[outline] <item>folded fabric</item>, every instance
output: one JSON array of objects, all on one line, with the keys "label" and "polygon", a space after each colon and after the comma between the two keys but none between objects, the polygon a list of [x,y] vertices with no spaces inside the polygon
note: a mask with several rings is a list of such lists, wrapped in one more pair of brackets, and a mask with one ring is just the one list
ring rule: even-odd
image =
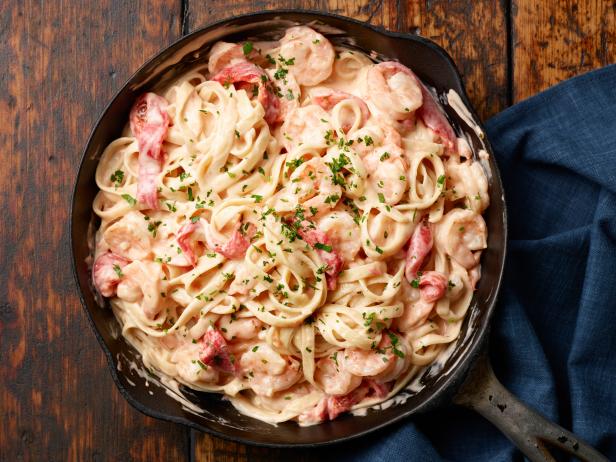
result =
[{"label": "folded fabric", "polygon": [[[616,461],[616,64],[567,81],[510,108],[488,121],[487,129],[504,182],[509,214],[509,251],[503,286],[493,323],[490,342],[492,363],[497,376],[505,386],[526,403],[586,440],[609,458]],[[503,461],[522,460],[522,455],[499,431],[478,415],[452,405],[424,415],[415,416],[400,424],[365,438],[322,451],[323,460],[365,462],[428,461]]]}]

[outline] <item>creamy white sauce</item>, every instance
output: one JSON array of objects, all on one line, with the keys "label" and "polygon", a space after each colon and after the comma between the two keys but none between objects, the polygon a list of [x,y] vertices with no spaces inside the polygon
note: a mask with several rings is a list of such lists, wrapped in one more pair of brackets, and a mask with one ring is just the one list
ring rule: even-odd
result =
[{"label": "creamy white sauce", "polygon": [[449,105],[459,116],[476,134],[482,141],[485,136],[481,128],[474,120],[470,112],[456,91],[451,88],[447,94],[447,102]]}]

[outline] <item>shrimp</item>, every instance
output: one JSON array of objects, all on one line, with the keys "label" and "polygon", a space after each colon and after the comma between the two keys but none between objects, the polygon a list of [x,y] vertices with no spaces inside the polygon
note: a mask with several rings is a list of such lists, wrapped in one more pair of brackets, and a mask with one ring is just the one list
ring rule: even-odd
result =
[{"label": "shrimp", "polygon": [[327,411],[327,417],[331,420],[337,418],[340,414],[349,410],[354,406],[370,396],[377,398],[384,398],[389,392],[389,388],[387,385],[378,383],[373,380],[365,380],[360,386],[347,395],[341,396],[333,396],[327,397],[327,403],[326,407]]},{"label": "shrimp", "polygon": [[365,97],[370,101],[381,111],[386,114],[393,120],[401,120],[411,118],[415,110],[421,106],[423,101],[421,85],[405,66],[395,62],[384,62],[371,66],[366,75],[364,93]]},{"label": "shrimp", "polygon": [[244,295],[248,294],[250,290],[254,288],[258,284],[258,279],[254,277],[254,274],[250,268],[242,264],[236,265],[235,276],[229,287],[227,291],[229,295],[239,294]]},{"label": "shrimp", "polygon": [[472,290],[475,290],[478,282],[480,280],[481,274],[481,265],[478,264],[478,265],[472,268],[468,271],[469,280],[471,285]]},{"label": "shrimp", "polygon": [[313,86],[318,84],[328,78],[332,72],[335,55],[335,52],[330,42],[322,35],[309,27],[303,26],[296,26],[288,29],[283,37],[280,41],[280,53],[282,57],[289,65],[289,72],[293,74],[300,85],[307,86]]},{"label": "shrimp", "polygon": [[287,116],[281,128],[283,138],[282,142],[287,152],[292,152],[294,148],[300,145],[324,148],[328,146],[328,134],[332,135],[333,131],[327,112],[317,105],[308,105],[306,106],[293,109]]},{"label": "shrimp", "polygon": [[372,190],[378,194],[379,202],[389,205],[396,205],[403,197],[408,185],[407,177],[403,159],[400,157],[392,157],[388,150],[378,149],[364,159],[367,171],[370,164],[377,164],[368,177],[368,181]]},{"label": "shrimp", "polygon": [[148,221],[145,220],[145,216],[139,212],[135,212],[131,211],[104,231],[103,236],[104,241],[108,244],[111,251],[118,256],[123,257],[129,260],[141,260],[147,258],[151,252],[151,246],[150,235],[148,231]]},{"label": "shrimp", "polygon": [[235,374],[239,371],[234,357],[230,352],[226,341],[221,332],[213,328],[209,328],[200,340],[201,348],[199,354],[199,358],[204,364],[227,374]]},{"label": "shrimp", "polygon": [[[367,75],[367,94],[372,96],[373,103],[384,112],[388,114],[395,120],[403,120],[410,119],[415,111],[416,116],[441,139],[447,149],[454,150],[457,144],[455,133],[440,107],[432,95],[413,72],[405,66],[399,63],[390,61],[377,64],[371,68]],[[392,107],[388,103],[396,103]]]},{"label": "shrimp", "polygon": [[200,359],[199,351],[201,347],[198,343],[190,343],[186,342],[175,349],[171,355],[171,361],[175,363],[177,372],[180,378],[189,383],[201,382],[212,383],[218,382],[219,378],[219,372],[215,369],[203,363]]},{"label": "shrimp", "polygon": [[297,201],[307,210],[311,210],[313,215],[319,212],[327,211],[333,209],[337,204],[342,195],[342,190],[341,186],[333,183],[332,176],[330,171],[321,158],[315,157],[296,168],[290,177],[291,190]]},{"label": "shrimp", "polygon": [[401,280],[401,289],[399,293],[399,300],[403,302],[404,306],[404,310],[401,316],[395,319],[395,324],[398,330],[402,332],[408,332],[418,325],[426,321],[433,310],[435,304],[427,302],[421,298],[418,288],[414,288],[404,279]]},{"label": "shrimp", "polygon": [[285,121],[290,113],[295,109],[299,107],[299,101],[301,94],[300,88],[293,74],[287,74],[285,78],[280,80],[275,80],[276,71],[272,69],[265,70],[276,89],[276,94],[279,98],[279,110],[276,122],[280,123]]},{"label": "shrimp", "polygon": [[117,287],[117,297],[128,302],[139,303],[143,311],[147,318],[152,319],[162,310],[162,299],[161,292],[164,296],[166,285],[163,280],[164,274],[160,264],[150,261],[136,261],[125,266],[122,270],[123,276]]},{"label": "shrimp", "polygon": [[362,378],[354,375],[339,367],[338,363],[330,358],[322,358],[316,363],[315,380],[328,395],[346,395],[361,384]]},{"label": "shrimp", "polygon": [[262,53],[266,50],[272,49],[277,42],[256,42],[232,43],[219,41],[210,50],[208,65],[208,70],[211,75],[215,75],[227,66],[241,62],[247,62],[249,61],[262,67],[266,65],[268,61]]},{"label": "shrimp", "polygon": [[272,397],[276,392],[287,389],[299,381],[303,375],[299,362],[293,358],[289,356],[284,357],[275,351],[267,343],[260,343],[253,346],[243,354],[240,359],[240,369],[244,377],[248,380],[250,388],[259,396]]},{"label": "shrimp", "polygon": [[272,85],[264,70],[247,61],[241,61],[234,64],[229,65],[213,76],[211,80],[216,81],[226,86],[234,84],[237,89],[244,89],[248,95],[256,95],[259,102],[263,106],[265,113],[264,118],[269,125],[274,124],[278,119],[280,102],[273,92]]},{"label": "shrimp", "polygon": [[169,117],[167,111],[168,104],[165,99],[153,93],[149,92],[142,95],[137,99],[130,112],[130,126],[132,134],[137,139],[139,150],[139,171],[137,199],[146,204],[149,209],[158,209],[156,181],[161,171],[164,154],[162,150],[162,145],[169,126]]},{"label": "shrimp", "polygon": [[242,48],[239,44],[224,42],[221,41],[214,44],[210,51],[208,63],[208,70],[211,75],[215,75],[224,68],[234,63],[235,60],[245,60],[243,53]]},{"label": "shrimp", "polygon": [[380,399],[384,398],[390,392],[390,386],[387,384],[382,384],[370,379],[365,379],[361,385],[345,395],[327,396],[323,397],[312,409],[305,411],[298,416],[298,421],[303,425],[313,425],[328,420],[333,420],[343,413],[351,409],[354,405],[359,403],[367,397],[374,397]]},{"label": "shrimp", "polygon": [[446,163],[447,179],[447,183],[450,190],[451,199],[456,200],[464,197],[468,204],[473,211],[480,213],[488,207],[489,203],[489,197],[487,179],[483,170],[479,162],[472,162],[471,160],[461,163],[456,162],[453,157]]},{"label": "shrimp", "polygon": [[227,341],[240,340],[246,340],[256,337],[261,330],[262,325],[263,325],[261,321],[254,317],[239,318],[234,315],[223,315],[218,321],[218,326],[223,336]]},{"label": "shrimp", "polygon": [[394,354],[390,348],[392,342],[384,332],[377,348],[367,350],[358,348],[349,348],[345,349],[341,363],[343,368],[352,374],[363,377],[368,376],[376,376],[390,370],[394,364]]},{"label": "shrimp", "polygon": [[214,251],[229,259],[239,259],[244,257],[246,251],[250,245],[250,240],[255,231],[254,225],[243,226],[238,221],[229,240],[225,242],[219,241],[211,232],[209,223],[200,220],[194,223],[190,222],[183,225],[180,229],[177,236],[178,244],[189,263],[195,267],[198,258],[195,252],[195,248],[198,242],[206,242],[209,249]]},{"label": "shrimp", "polygon": [[318,228],[326,234],[330,243],[347,263],[353,261],[355,257],[361,248],[361,239],[359,226],[355,222],[352,216],[347,212],[339,211],[335,211],[322,216],[317,222]]},{"label": "shrimp", "polygon": [[94,285],[103,296],[108,297],[113,297],[116,293],[116,287],[123,275],[122,270],[126,265],[130,263],[130,260],[110,252],[108,252],[99,256],[95,261],[92,271],[92,277]]},{"label": "shrimp", "polygon": [[430,226],[427,222],[421,221],[416,227],[411,237],[409,246],[406,257],[406,263],[405,274],[406,278],[409,282],[415,279],[418,271],[421,267],[425,258],[430,252],[433,246],[433,238]]},{"label": "shrimp", "polygon": [[487,247],[487,231],[485,222],[481,215],[467,209],[460,209],[456,208],[449,211],[437,225],[435,236],[437,242],[440,247],[458,263],[466,269],[472,268],[478,264],[480,259],[481,251]]},{"label": "shrimp", "polygon": [[[338,115],[341,119],[341,128],[347,134],[353,126],[357,125],[357,128],[363,126],[370,116],[370,112],[368,107],[362,99],[349,93],[343,91],[327,89],[321,89],[311,98],[314,103],[322,107],[326,111],[331,112],[334,107],[341,103],[346,101],[357,106],[347,107],[347,114],[342,114]],[[356,113],[356,107],[359,107],[359,114]],[[348,114],[349,109],[352,114]]]},{"label": "shrimp", "polygon": [[412,286],[405,280],[403,280],[400,294],[400,298],[404,305],[404,310],[402,315],[396,319],[396,325],[399,330],[403,332],[409,332],[415,327],[425,322],[433,311],[436,302],[444,296],[446,292],[448,281],[445,275],[436,271],[429,271],[425,272],[417,272],[417,278],[411,281]]}]

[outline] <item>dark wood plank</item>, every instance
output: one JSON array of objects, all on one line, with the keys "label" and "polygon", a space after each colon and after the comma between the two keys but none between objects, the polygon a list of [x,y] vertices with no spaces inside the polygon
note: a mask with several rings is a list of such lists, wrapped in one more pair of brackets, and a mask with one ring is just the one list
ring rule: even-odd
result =
[{"label": "dark wood plank", "polygon": [[70,268],[68,234],[69,202],[80,154],[93,123],[108,100],[128,76],[152,54],[180,35],[180,0],[172,3],[161,0],[143,2],[102,0],[73,2],[0,1],[0,108],[0,160],[3,166],[0,182],[3,214],[0,219],[0,260],[3,266],[0,284],[0,410],[0,461],[125,460],[180,460],[188,455],[188,433],[186,429],[147,418],[130,407],[113,384],[102,353],[87,322],[76,293]]},{"label": "dark wood plank", "polygon": [[480,118],[484,120],[506,108],[508,104],[508,83],[506,2],[490,0],[466,1],[462,0],[450,1],[443,0],[431,1],[410,0],[408,8],[407,30],[416,31],[439,44],[451,55],[461,73],[470,99]]},{"label": "dark wood plank", "polygon": [[[210,0],[204,1],[188,0],[186,23],[188,32],[213,21],[238,14],[280,8],[299,8],[318,9],[345,15],[393,30],[417,33],[430,38],[445,48],[457,62],[466,84],[471,100],[482,118],[486,118],[505,108],[507,104],[507,43],[505,9],[502,3],[489,0],[470,2],[464,0],[408,1],[383,0],[366,2],[350,0],[298,0],[240,0],[231,4],[223,0]],[[272,462],[286,460],[315,461],[319,458],[304,451],[266,450],[228,442],[197,432],[192,432],[195,460],[223,462],[262,461]],[[481,27],[469,27],[469,24],[481,24]]]},{"label": "dark wood plank", "polygon": [[560,2],[548,2],[540,0],[513,0],[512,5],[513,45],[512,50],[513,72],[513,102],[522,100],[563,80],[616,61],[616,2],[601,0],[587,0]]}]

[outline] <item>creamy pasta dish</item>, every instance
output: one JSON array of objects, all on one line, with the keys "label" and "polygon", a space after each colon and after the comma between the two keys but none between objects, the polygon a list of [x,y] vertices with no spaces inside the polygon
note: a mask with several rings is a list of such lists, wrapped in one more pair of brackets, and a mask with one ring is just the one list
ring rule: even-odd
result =
[{"label": "creamy pasta dish", "polygon": [[381,402],[399,392],[422,367],[429,365],[457,338],[480,276],[480,254],[486,248],[487,230],[481,214],[489,204],[487,177],[463,137],[458,139],[439,104],[410,68],[394,61],[376,63],[360,52],[333,46],[324,36],[307,26],[290,27],[278,42],[215,43],[202,67],[178,79],[162,91],[142,94],[134,103],[124,134],[105,149],[95,174],[99,191],[92,206],[101,223],[96,234],[92,274],[94,286],[109,302],[127,340],[139,351],[146,366],[195,390],[221,393],[242,413],[270,423],[294,420],[305,426],[336,418],[341,413]]}]

